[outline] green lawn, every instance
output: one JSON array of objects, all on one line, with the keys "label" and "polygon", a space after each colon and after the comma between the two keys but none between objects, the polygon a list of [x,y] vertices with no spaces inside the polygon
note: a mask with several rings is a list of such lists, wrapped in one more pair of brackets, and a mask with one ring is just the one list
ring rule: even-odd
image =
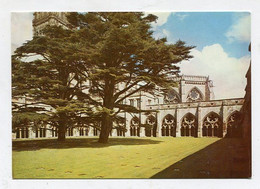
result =
[{"label": "green lawn", "polygon": [[27,140],[13,141],[13,178],[149,178],[164,170],[168,167],[188,156],[196,152],[221,139],[217,138],[197,138],[185,137],[181,138],[165,137],[159,138],[111,138],[109,144],[101,144],[97,143],[97,138],[70,138],[64,143],[57,143],[57,141],[52,139],[36,140]]}]

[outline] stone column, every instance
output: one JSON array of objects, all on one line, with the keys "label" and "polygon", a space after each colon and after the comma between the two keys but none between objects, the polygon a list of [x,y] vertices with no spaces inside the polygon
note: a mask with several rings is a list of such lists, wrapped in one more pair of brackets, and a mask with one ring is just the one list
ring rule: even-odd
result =
[{"label": "stone column", "polygon": [[52,131],[49,125],[46,125],[45,129],[46,127],[46,138],[48,138],[52,137]]},{"label": "stone column", "polygon": [[94,136],[94,132],[93,134],[94,131],[93,127],[90,126],[89,129],[88,136]]},{"label": "stone column", "polygon": [[112,129],[112,137],[118,136],[117,135],[117,129]]},{"label": "stone column", "polygon": [[34,135],[36,135],[35,131],[34,133],[32,127],[27,128],[29,129],[29,138],[36,138],[36,136]]},{"label": "stone column", "polygon": [[[145,124],[146,118],[147,117],[142,114],[139,114],[140,124]],[[145,127],[140,127],[140,137],[145,137]]]},{"label": "stone column", "polygon": [[73,129],[73,136],[80,136],[79,133],[79,127],[77,127]]},{"label": "stone column", "polygon": [[125,122],[126,126],[126,130],[127,130],[125,133],[125,137],[129,137],[130,135],[130,119],[128,118],[126,118]]},{"label": "stone column", "polygon": [[19,128],[19,135],[20,137],[18,138],[22,138],[22,130],[23,129]]},{"label": "stone column", "polygon": [[181,115],[180,110],[177,106],[176,115],[176,137],[181,137],[181,130],[180,132],[181,124],[181,117],[182,119]]},{"label": "stone column", "polygon": [[186,102],[186,96],[185,85],[185,81],[183,80],[181,80],[181,102]]},{"label": "stone column", "polygon": [[159,137],[161,137],[162,136],[161,131],[162,120],[161,119],[161,112],[159,112],[161,111],[157,112],[157,132],[156,136]]},{"label": "stone column", "polygon": [[145,128],[144,127],[140,127],[140,137],[145,137]]},{"label": "stone column", "polygon": [[201,115],[201,107],[198,107],[197,112],[198,110],[198,114],[196,115],[198,115],[197,119],[198,123],[198,134],[197,132],[198,136],[198,137],[202,137],[202,132],[203,122],[202,118],[203,119]]}]

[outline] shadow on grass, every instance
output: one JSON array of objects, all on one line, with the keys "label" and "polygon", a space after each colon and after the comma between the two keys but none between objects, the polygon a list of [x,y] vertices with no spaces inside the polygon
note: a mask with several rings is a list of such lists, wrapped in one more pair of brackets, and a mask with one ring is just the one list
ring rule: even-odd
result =
[{"label": "shadow on grass", "polygon": [[47,139],[19,140],[14,140],[12,143],[12,149],[15,151],[31,151],[43,149],[55,149],[76,148],[101,148],[118,145],[144,145],[155,144],[159,144],[161,141],[149,139],[139,138],[111,138],[109,139],[109,143],[105,144],[98,143],[98,138],[67,138],[64,142],[60,142],[55,139]]},{"label": "shadow on grass", "polygon": [[251,177],[251,160],[250,156],[251,152],[250,147],[241,139],[226,139],[226,138],[218,141],[195,153],[185,158],[154,175],[150,178],[247,178]]}]

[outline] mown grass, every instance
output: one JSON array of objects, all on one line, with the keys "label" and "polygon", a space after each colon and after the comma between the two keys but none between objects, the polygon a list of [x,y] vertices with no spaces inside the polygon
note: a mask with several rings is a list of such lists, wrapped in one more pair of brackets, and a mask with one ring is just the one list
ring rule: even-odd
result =
[{"label": "mown grass", "polygon": [[162,137],[160,138],[111,138],[108,144],[101,144],[97,143],[97,138],[70,138],[64,143],[59,143],[55,140],[51,139],[37,140],[22,140],[13,142],[13,178],[149,178],[164,170],[171,165],[219,140],[219,138],[184,138]]}]

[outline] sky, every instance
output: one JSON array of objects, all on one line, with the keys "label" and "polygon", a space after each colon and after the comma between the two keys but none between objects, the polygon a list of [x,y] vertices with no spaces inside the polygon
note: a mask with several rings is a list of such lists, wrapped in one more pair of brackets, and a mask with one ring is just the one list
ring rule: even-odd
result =
[{"label": "sky", "polygon": [[[153,36],[156,38],[166,37],[169,44],[174,43],[178,40],[185,41],[187,45],[196,46],[190,53],[194,56],[191,60],[181,62],[180,66],[181,74],[188,75],[197,75],[208,76],[213,82],[214,87],[213,88],[215,99],[241,98],[244,97],[245,92],[246,80],[245,76],[249,66],[250,60],[250,52],[248,52],[248,46],[251,40],[250,32],[251,24],[251,18],[250,13],[246,12],[161,12],[151,12],[158,17],[157,22],[152,24]],[[32,25],[33,13],[12,13],[11,31],[12,43],[12,52],[26,41],[32,39]]]}]

